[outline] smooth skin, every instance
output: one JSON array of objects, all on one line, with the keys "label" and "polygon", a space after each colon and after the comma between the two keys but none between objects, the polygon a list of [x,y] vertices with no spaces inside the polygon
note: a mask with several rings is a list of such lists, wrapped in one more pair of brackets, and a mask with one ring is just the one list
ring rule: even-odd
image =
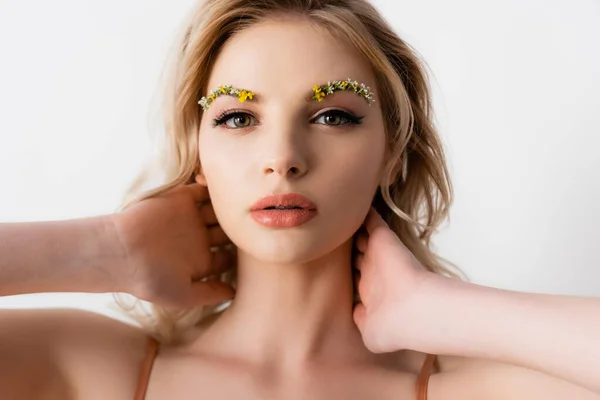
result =
[{"label": "smooth skin", "polygon": [[[235,252],[226,250],[225,246],[232,243],[219,225],[212,206],[207,188],[196,183],[176,188],[162,195],[136,204],[110,219],[111,224],[127,260],[115,281],[121,282],[126,291],[139,298],[173,310],[188,309],[198,305],[215,304],[233,298],[233,288],[219,281],[202,281],[203,278],[227,271],[235,264]],[[211,247],[215,247],[219,251],[211,252]]]},{"label": "smooth skin", "polygon": [[[1,224],[0,229],[0,245],[3,253],[0,259],[0,296],[41,292],[87,292],[91,293],[124,292],[173,310],[187,309],[197,305],[214,304],[233,298],[233,288],[220,282],[202,280],[230,269],[235,263],[235,252],[226,251],[231,242],[217,223],[207,188],[195,183],[175,188],[157,197],[145,200],[117,214],[63,221]],[[211,252],[211,246],[219,251]]]},{"label": "smooth skin", "polygon": [[[0,385],[8,399],[131,399],[145,350],[145,338],[138,329],[101,315],[85,311],[65,310],[1,310],[0,341]],[[598,399],[597,395],[576,385],[534,370],[484,359],[440,355],[441,373],[432,375],[429,385],[429,399],[563,399],[567,398]],[[223,391],[221,379],[241,379],[224,360],[216,360],[177,349],[168,349],[161,372],[155,372],[153,378],[174,394],[184,399],[200,390],[203,394],[212,391],[220,398],[252,398],[252,392]],[[382,259],[390,256],[389,252],[399,252],[410,257],[379,217],[371,211],[364,223],[371,235],[358,233],[355,242],[360,254],[353,263],[364,274],[379,275],[389,282]],[[401,330],[387,332],[393,340],[377,338],[387,331],[376,327],[397,325],[392,306],[391,318],[377,318],[376,304],[382,304],[386,300],[369,302],[375,279],[356,280],[371,313],[368,320],[366,309],[356,308],[354,314],[367,345],[378,353],[407,342],[400,334]],[[378,373],[363,376],[359,383],[371,388],[379,382],[379,398],[384,398],[383,389],[391,398],[413,398],[410,392],[424,354],[414,351],[399,351],[396,360],[397,371],[384,378]],[[170,225],[171,232],[154,223],[143,228],[151,238],[187,229],[189,219],[212,214],[206,207],[189,213],[173,206],[179,203],[181,195],[198,200],[199,184],[190,184],[167,193],[160,205],[187,218],[181,218],[178,225]],[[162,263],[155,263],[147,256],[156,250],[147,246],[138,246],[134,259],[143,260],[137,267],[149,271],[161,268]],[[136,213],[140,221],[150,218],[157,209],[147,200],[140,203]],[[147,291],[149,300],[172,303],[169,291]],[[174,373],[185,369],[201,376],[183,376],[181,386],[173,386]],[[110,234],[104,240],[117,254],[122,244]],[[175,258],[182,249],[163,247],[162,256]],[[15,230],[16,225],[2,224],[0,230],[3,238]],[[416,264],[391,264],[394,270],[413,270]],[[139,228],[122,232],[134,238],[141,233],[143,224],[133,224]],[[21,253],[11,254],[15,260],[27,251],[40,251],[30,245],[21,247]],[[313,383],[310,388],[326,393],[328,383]],[[218,380],[211,385],[207,379],[202,379],[203,388],[190,385],[201,377]],[[68,231],[67,221],[57,227],[56,233]],[[191,271],[188,281],[180,289],[193,288]],[[198,304],[210,304],[205,300],[213,295],[198,298]],[[88,231],[94,231],[96,227],[86,220]],[[200,330],[210,326],[214,318],[204,323]],[[182,262],[180,269],[190,271],[189,266]],[[411,292],[404,287],[399,290],[406,295]],[[29,226],[32,235],[39,226]],[[395,297],[386,292],[387,301]],[[263,393],[258,398],[273,398]],[[111,220],[121,215],[106,216]],[[347,398],[362,398],[356,394]],[[292,387],[282,387],[282,392]],[[199,265],[195,259],[191,265]]]},{"label": "smooth skin", "polygon": [[[210,89],[226,83],[253,90],[264,102],[236,103],[234,99],[217,100],[203,116],[199,134],[202,171],[191,185],[181,186],[157,199],[146,200],[128,211],[112,216],[62,222],[0,226],[0,251],[10,260],[1,264],[0,272],[9,284],[0,288],[0,293],[11,294],[50,291],[127,292],[173,309],[234,296],[231,307],[191,330],[178,343],[162,347],[154,365],[148,388],[147,400],[171,398],[270,399],[415,399],[414,383],[425,357],[423,349],[444,349],[431,332],[442,331],[458,349],[467,339],[480,337],[481,331],[465,332],[461,313],[450,314],[455,304],[469,311],[466,292],[432,284],[435,279],[419,280],[422,270],[391,231],[380,223],[368,236],[355,235],[362,224],[373,224],[369,208],[384,160],[381,110],[350,93],[334,93],[321,103],[306,103],[303,96],[315,82],[351,77],[375,89],[373,74],[365,60],[338,41],[304,21],[273,21],[245,30],[224,46],[209,80]],[[136,328],[94,313],[72,310],[5,310],[0,313],[0,386],[8,399],[133,399],[147,338]],[[476,399],[599,399],[599,395],[575,383],[521,366],[439,351],[441,372],[432,375],[429,384],[429,400]],[[303,192],[317,204],[320,214],[301,229],[271,231],[255,224],[247,210],[257,198],[275,190]],[[205,249],[228,242],[228,238],[238,246],[234,259],[240,275],[236,294],[224,285],[202,284],[202,278],[228,268],[227,256],[214,260]],[[364,124],[349,129],[326,125],[325,119],[313,120],[329,109],[345,109],[364,116]],[[252,125],[229,128],[212,126],[212,120],[224,108],[242,108]],[[352,308],[353,265],[362,271],[358,284],[364,307]],[[212,210],[195,207],[203,196],[198,187],[206,188]],[[355,242],[363,257],[350,258]],[[485,302],[489,296],[474,297]]]},{"label": "smooth skin", "polygon": [[[527,293],[497,289],[446,277],[427,271],[389,228],[377,212],[371,208],[365,223],[367,229],[357,234],[356,245],[360,253],[354,260],[355,267],[361,271],[358,288],[362,301],[354,310],[354,319],[368,348],[377,353],[393,352],[402,349],[412,349],[432,353],[485,359],[537,370],[556,378],[542,377],[550,385],[546,395],[551,398],[568,393],[568,383],[561,387],[567,392],[560,391],[559,378],[587,389],[572,397],[600,398],[600,298],[593,298]],[[500,385],[498,393],[509,393],[512,389]],[[488,362],[488,368],[506,370],[507,365],[493,366]],[[524,379],[526,373],[514,379]]]}]

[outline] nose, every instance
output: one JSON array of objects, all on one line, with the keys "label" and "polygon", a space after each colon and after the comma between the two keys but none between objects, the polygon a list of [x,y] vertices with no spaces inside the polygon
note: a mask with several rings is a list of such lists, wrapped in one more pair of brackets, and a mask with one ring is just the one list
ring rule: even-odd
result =
[{"label": "nose", "polygon": [[266,160],[263,164],[263,173],[265,176],[276,175],[286,179],[294,178],[296,179],[306,174],[307,170],[307,164],[305,159],[296,151],[291,149],[287,152]]},{"label": "nose", "polygon": [[263,136],[265,140],[261,144],[263,147],[262,157],[264,157],[262,163],[262,173],[264,177],[275,176],[286,179],[296,179],[305,175],[308,171],[307,144],[303,138],[307,135],[296,127],[290,126],[286,128],[281,124],[276,132]]},{"label": "nose", "polygon": [[265,124],[265,128],[260,138],[259,148],[261,173],[263,177],[268,177],[276,179],[297,179],[307,174],[311,163],[312,146],[308,129],[304,124],[305,112],[301,105],[297,111],[290,107],[294,100],[284,100],[274,106],[272,117],[269,124]]}]

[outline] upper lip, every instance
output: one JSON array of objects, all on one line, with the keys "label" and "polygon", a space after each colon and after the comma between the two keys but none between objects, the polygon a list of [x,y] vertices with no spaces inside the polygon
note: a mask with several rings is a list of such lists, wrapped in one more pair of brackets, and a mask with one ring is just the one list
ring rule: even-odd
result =
[{"label": "upper lip", "polygon": [[288,207],[299,207],[305,209],[315,209],[317,208],[315,204],[307,198],[300,194],[296,193],[288,193],[286,194],[272,194],[261,198],[252,206],[251,211],[262,210],[269,207],[281,206]]}]

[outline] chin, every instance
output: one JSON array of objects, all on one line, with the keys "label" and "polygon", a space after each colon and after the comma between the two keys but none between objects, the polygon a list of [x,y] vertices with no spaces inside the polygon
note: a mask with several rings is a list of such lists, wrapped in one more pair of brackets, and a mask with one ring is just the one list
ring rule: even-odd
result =
[{"label": "chin", "polygon": [[266,237],[259,241],[253,239],[252,248],[252,254],[255,258],[264,262],[282,264],[301,264],[310,262],[326,254],[332,250],[330,244],[313,236],[311,237],[295,238],[293,234],[288,236],[284,235],[277,237],[277,233],[271,238]]},{"label": "chin", "polygon": [[311,262],[325,256],[333,251],[341,245],[347,239],[343,237],[335,238],[325,233],[277,230],[279,231],[263,232],[260,234],[253,235],[240,247],[254,258],[266,263],[281,264],[303,264]]}]

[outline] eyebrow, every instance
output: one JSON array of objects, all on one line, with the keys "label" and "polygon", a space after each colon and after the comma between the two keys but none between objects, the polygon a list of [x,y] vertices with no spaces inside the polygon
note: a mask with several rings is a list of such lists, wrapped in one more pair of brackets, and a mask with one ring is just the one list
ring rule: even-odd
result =
[{"label": "eyebrow", "polygon": [[[305,95],[306,102],[315,101],[321,102],[326,96],[338,91],[351,91],[355,93],[366,100],[370,107],[375,101],[374,95],[368,86],[348,78],[347,80],[335,80],[319,85],[315,85],[310,92]],[[259,102],[260,96],[255,100],[256,92],[249,90],[236,88],[230,85],[222,85],[212,91],[206,96],[202,97],[198,102],[206,112],[212,102],[218,97],[224,95],[233,97],[237,97],[240,102],[244,102],[248,100]]]}]

